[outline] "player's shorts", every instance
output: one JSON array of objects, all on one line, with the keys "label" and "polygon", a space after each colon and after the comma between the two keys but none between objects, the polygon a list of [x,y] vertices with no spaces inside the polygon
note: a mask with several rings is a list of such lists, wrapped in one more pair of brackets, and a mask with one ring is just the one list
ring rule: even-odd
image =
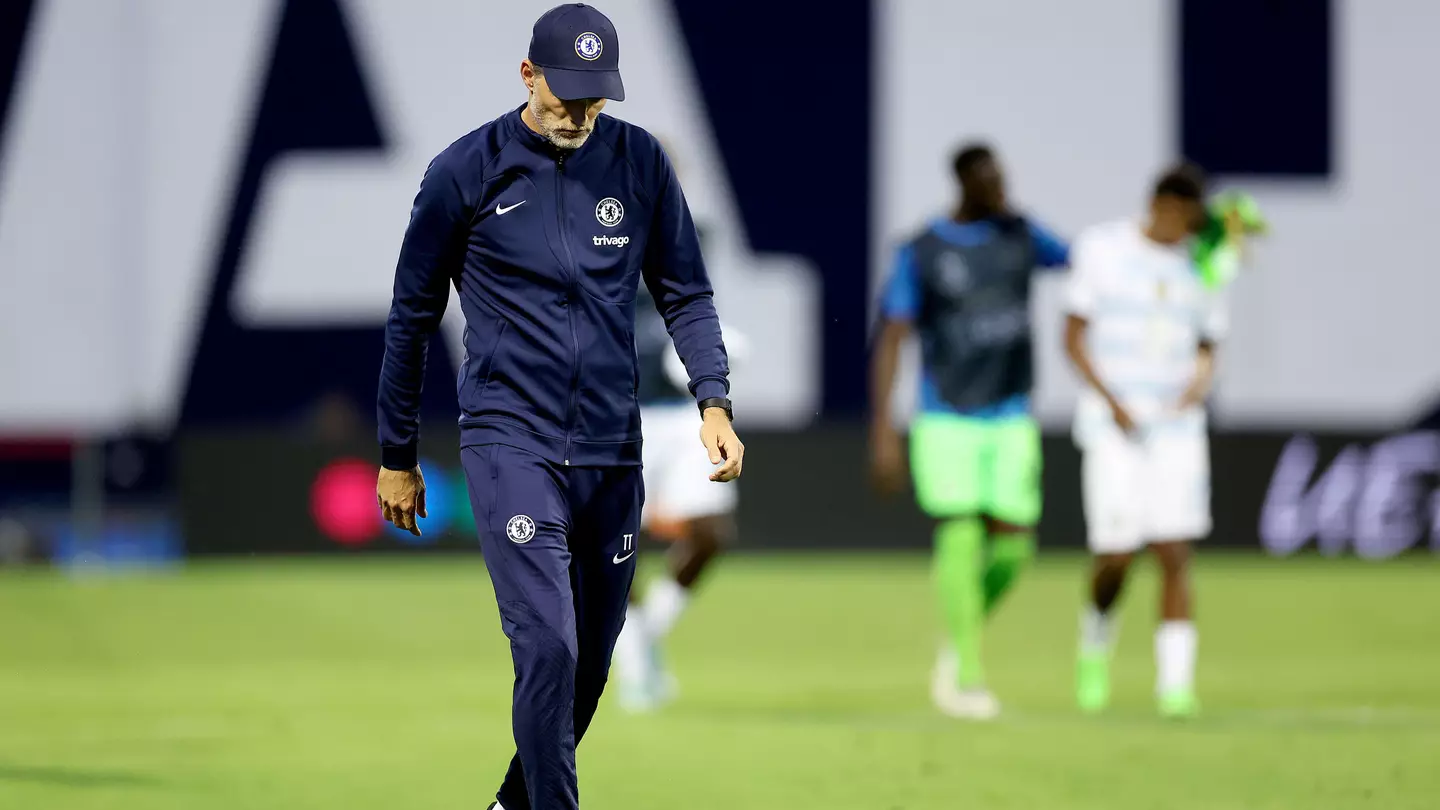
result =
[{"label": "player's shorts", "polygon": [[938,519],[983,515],[1018,526],[1034,526],[1041,514],[1041,483],[1042,461],[1040,435],[1037,425],[1027,414],[989,419],[938,413],[918,414],[911,426],[911,468],[918,504],[927,514]]},{"label": "player's shorts", "polygon": [[1158,431],[1142,439],[1131,439],[1112,429],[1090,437],[1082,449],[1082,491],[1090,551],[1099,554],[1120,554],[1138,551],[1150,542],[1199,540],[1211,532],[1209,454],[1207,438],[1203,432],[1181,431]]},{"label": "player's shorts", "polygon": [[731,513],[736,507],[738,496],[736,482],[719,483],[708,480],[715,468],[700,440],[700,416],[693,403],[645,407],[641,413],[643,438],[643,476],[647,494],[641,523],[647,525],[657,521],[675,522]]}]

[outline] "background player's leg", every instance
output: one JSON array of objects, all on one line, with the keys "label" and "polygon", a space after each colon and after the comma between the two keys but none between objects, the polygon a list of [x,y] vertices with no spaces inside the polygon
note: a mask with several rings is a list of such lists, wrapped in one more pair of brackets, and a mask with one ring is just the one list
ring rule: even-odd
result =
[{"label": "background player's leg", "polygon": [[736,484],[718,484],[707,479],[713,468],[706,453],[694,437],[697,422],[692,408],[664,411],[663,427],[667,443],[660,452],[667,454],[668,477],[663,483],[663,501],[649,518],[649,530],[672,545],[667,560],[667,574],[659,577],[647,587],[645,600],[646,623],[655,642],[663,640],[679,619],[699,578],[735,533],[733,515],[737,501]]},{"label": "background player's leg", "polygon": [[639,467],[596,469],[575,468],[569,471],[572,503],[576,504],[576,517],[569,541],[573,557],[570,574],[574,592],[578,647],[574,712],[574,725],[577,742],[588,729],[607,681],[612,655],[623,625],[636,567],[637,547],[644,490]]},{"label": "background player's leg", "polygon": [[953,518],[941,522],[935,533],[934,572],[944,618],[952,646],[958,655],[957,685],[962,689],[981,688],[984,683],[981,642],[984,613],[983,596],[979,587],[983,555],[984,529],[981,521],[975,518]]},{"label": "background player's leg", "polygon": [[983,611],[988,618],[1034,558],[1035,554],[1035,534],[1033,526],[1024,526],[991,519],[985,523],[989,542],[986,549],[983,579]]},{"label": "background player's leg", "polygon": [[1089,592],[1090,596],[1090,605],[1098,614],[1108,614],[1121,595],[1128,573],[1129,566],[1133,558],[1133,554],[1097,554],[1092,561],[1092,572]]},{"label": "background player's leg", "polygon": [[1208,445],[1202,432],[1187,434],[1173,433],[1158,437],[1149,444],[1147,479],[1153,484],[1148,500],[1151,506],[1147,519],[1147,536],[1168,541],[1151,543],[1162,572],[1160,623],[1156,631],[1157,697],[1162,714],[1173,717],[1187,717],[1199,710],[1194,688],[1197,634],[1191,615],[1190,543],[1181,541],[1205,537],[1211,530]]},{"label": "background player's leg", "polygon": [[1097,652],[1108,652],[1113,640],[1111,622],[1112,608],[1118,601],[1123,589],[1133,555],[1128,553],[1114,554],[1097,554],[1092,560],[1088,608],[1082,626],[1082,647]]},{"label": "background player's leg", "polygon": [[1112,609],[1120,596],[1133,555],[1129,553],[1096,554],[1093,560],[1087,604],[1082,612],[1077,670],[1077,703],[1083,712],[1097,712],[1108,706],[1110,695],[1109,664],[1116,638],[1115,623]]},{"label": "background player's leg", "polygon": [[982,655],[984,600],[982,587],[985,528],[978,515],[982,500],[981,437],[976,421],[942,414],[927,414],[916,419],[911,432],[911,468],[918,502],[924,511],[939,521],[934,537],[934,576],[947,635],[932,676],[932,699],[940,710],[953,716],[982,719],[994,716],[999,707],[985,688]]},{"label": "background player's leg", "polygon": [[1143,468],[1136,443],[1118,434],[1099,437],[1084,449],[1082,461],[1082,491],[1087,529],[1087,543],[1094,557],[1086,603],[1081,615],[1079,648],[1077,660],[1077,703],[1083,712],[1100,711],[1108,705],[1110,694],[1109,662],[1115,639],[1113,608],[1119,598],[1133,554],[1143,546],[1143,501],[1146,490],[1139,478]]},{"label": "background player's leg", "polygon": [[667,556],[667,565],[671,579],[683,589],[692,590],[698,582],[702,574],[733,538],[736,532],[733,514],[726,512],[696,517],[683,522],[680,530],[681,536]]},{"label": "background player's leg", "polygon": [[1190,544],[1185,541],[1165,541],[1152,543],[1151,548],[1159,561],[1162,574],[1162,583],[1159,608],[1162,622],[1190,622],[1192,606],[1189,576]]},{"label": "background player's leg", "polygon": [[[615,648],[614,657],[620,684],[620,705],[628,711],[643,712],[656,709],[662,700],[659,671],[655,663],[654,635],[647,621],[643,588],[636,586],[631,588],[625,622]],[[678,457],[676,443],[687,437],[678,436],[673,409],[661,406],[642,409],[642,423],[644,435],[642,467],[647,499],[642,515],[642,534],[651,539],[667,540],[673,524],[664,515],[678,471],[673,467]],[[687,412],[693,420],[695,412],[687,406]]]},{"label": "background player's leg", "polygon": [[[728,513],[707,515],[681,521],[674,528],[675,538],[667,555],[667,574],[659,577],[647,587],[644,602],[646,624],[655,642],[662,641],[670,632],[688,604],[690,596],[703,573],[735,534],[734,517]],[[724,486],[708,481],[703,481],[710,486]]]},{"label": "background player's leg", "polygon": [[620,680],[621,689],[620,702],[627,711],[649,711],[656,707],[651,660],[652,639],[650,630],[646,623],[644,604],[640,588],[633,586],[628,595],[624,623],[616,642],[613,656]]},{"label": "background player's leg", "polygon": [[[622,698],[627,708],[644,711],[668,702],[678,693],[677,681],[664,665],[663,644],[691,601],[698,582],[736,533],[733,514],[738,500],[736,483],[719,484],[708,480],[713,468],[702,446],[695,439],[697,417],[692,406],[677,408],[655,408],[648,415],[646,451],[659,467],[646,467],[647,501],[644,519],[648,535],[669,544],[665,571],[650,581],[644,589],[638,625],[644,627],[640,676],[632,678],[631,650],[627,645],[619,662],[625,679]],[[627,637],[633,620],[627,618]]]},{"label": "background player's leg", "polygon": [[506,810],[529,810],[533,805],[548,808],[577,808],[578,800],[574,755],[576,737],[574,720],[577,644],[574,607],[570,581],[571,556],[566,539],[571,517],[564,484],[556,468],[533,454],[500,445],[463,448],[462,459],[484,558],[494,586],[503,630],[510,640],[516,676],[513,693],[512,724],[517,750],[497,797]]},{"label": "background player's leg", "polygon": [[613,656],[621,687],[619,698],[620,704],[627,712],[647,712],[658,708],[661,700],[657,669],[654,663],[654,641],[653,634],[647,623],[641,588],[633,585],[628,595],[624,623],[616,642]]},{"label": "background player's leg", "polygon": [[654,709],[657,705],[653,695],[655,690],[652,684],[650,657],[651,644],[649,630],[645,624],[644,611],[639,589],[632,587],[628,597],[624,624],[617,640],[613,655],[621,686],[620,703],[627,711],[642,712]]},{"label": "background player's leg", "polygon": [[1032,419],[1026,416],[1002,420],[990,426],[991,487],[989,501],[984,507],[989,517],[987,524],[988,543],[983,581],[985,614],[989,615],[1016,581],[1035,554],[1035,528],[1041,512],[1041,485],[1042,455],[1039,429]]},{"label": "background player's leg", "polygon": [[1161,620],[1155,635],[1155,653],[1157,668],[1157,695],[1162,713],[1179,717],[1191,715],[1198,709],[1194,689],[1194,677],[1198,636],[1193,622],[1189,576],[1190,544],[1182,541],[1155,543],[1151,546],[1159,561],[1162,573],[1161,604]]},{"label": "background player's leg", "polygon": [[[701,576],[735,532],[732,515],[726,514],[674,521],[647,515],[644,533],[649,537],[669,544],[665,572],[654,578],[644,589],[643,598],[639,586],[632,589],[626,620],[615,653],[622,680],[621,706],[629,711],[640,712],[650,711],[675,698],[678,688],[676,680],[664,663],[663,644],[691,600],[693,591]],[[714,487],[727,486],[704,481]]]}]

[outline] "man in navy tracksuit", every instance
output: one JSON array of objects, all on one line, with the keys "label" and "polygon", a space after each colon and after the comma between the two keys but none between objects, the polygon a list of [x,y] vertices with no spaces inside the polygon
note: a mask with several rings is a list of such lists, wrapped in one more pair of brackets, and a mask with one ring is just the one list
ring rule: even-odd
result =
[{"label": "man in navy tracksuit", "polygon": [[530,97],[526,104],[457,140],[429,165],[414,204],[398,264],[378,397],[382,467],[376,492],[387,520],[419,534],[415,518],[425,516],[423,480],[417,464],[418,410],[427,342],[440,323],[451,284],[457,289],[466,321],[464,363],[458,381],[463,460],[481,544],[514,660],[513,731],[518,751],[496,798],[502,810],[572,810],[578,806],[574,749],[597,708],[632,582],[643,495],[635,326],[638,283],[643,276],[684,362],[699,409],[696,427],[715,467],[711,480],[728,481],[740,475],[743,447],[731,429],[727,358],[691,215],[667,157],[653,137],[640,128],[601,114],[606,99],[623,100],[616,33],[608,18],[591,7],[571,3],[541,16],[520,73]]}]

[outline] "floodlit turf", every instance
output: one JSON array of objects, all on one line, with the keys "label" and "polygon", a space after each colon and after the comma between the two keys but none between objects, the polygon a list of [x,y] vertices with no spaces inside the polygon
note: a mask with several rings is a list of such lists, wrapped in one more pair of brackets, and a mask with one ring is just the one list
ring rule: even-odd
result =
[{"label": "floodlit turf", "polygon": [[[1440,567],[1423,557],[1382,564],[1311,559],[1272,561],[1209,555],[1199,561],[1201,720],[1180,726],[1155,719],[1150,702],[1152,577],[1145,576],[1128,594],[1112,713],[1095,720],[1072,711],[1072,654],[1081,559],[1051,556],[1034,571],[991,627],[988,669],[1007,711],[993,726],[967,726],[932,715],[924,692],[936,628],[924,559],[917,557],[756,557],[729,560],[680,626],[670,654],[681,678],[682,700],[660,715],[632,719],[606,704],[581,750],[582,797],[586,810],[727,810],[988,808],[1213,809],[1422,808],[1440,804]],[[46,571],[0,573],[0,808],[192,810],[365,808],[459,810],[485,807],[509,755],[509,661],[481,563],[467,559],[218,563],[166,574],[79,580]]]}]

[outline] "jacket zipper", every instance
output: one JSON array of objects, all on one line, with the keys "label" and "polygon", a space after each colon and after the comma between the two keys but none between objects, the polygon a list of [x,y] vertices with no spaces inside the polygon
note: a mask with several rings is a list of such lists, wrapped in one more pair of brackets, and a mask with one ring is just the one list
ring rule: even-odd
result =
[{"label": "jacket zipper", "polygon": [[569,291],[566,306],[572,341],[572,372],[566,421],[566,440],[563,458],[563,463],[568,466],[570,462],[570,458],[580,371],[580,349],[575,320],[574,308],[578,304],[579,294],[576,276],[577,272],[568,234],[565,227],[566,211],[563,188],[563,178],[566,155],[562,154],[557,157],[556,187],[557,193],[557,211],[559,232],[569,264],[567,268],[569,279]]}]

